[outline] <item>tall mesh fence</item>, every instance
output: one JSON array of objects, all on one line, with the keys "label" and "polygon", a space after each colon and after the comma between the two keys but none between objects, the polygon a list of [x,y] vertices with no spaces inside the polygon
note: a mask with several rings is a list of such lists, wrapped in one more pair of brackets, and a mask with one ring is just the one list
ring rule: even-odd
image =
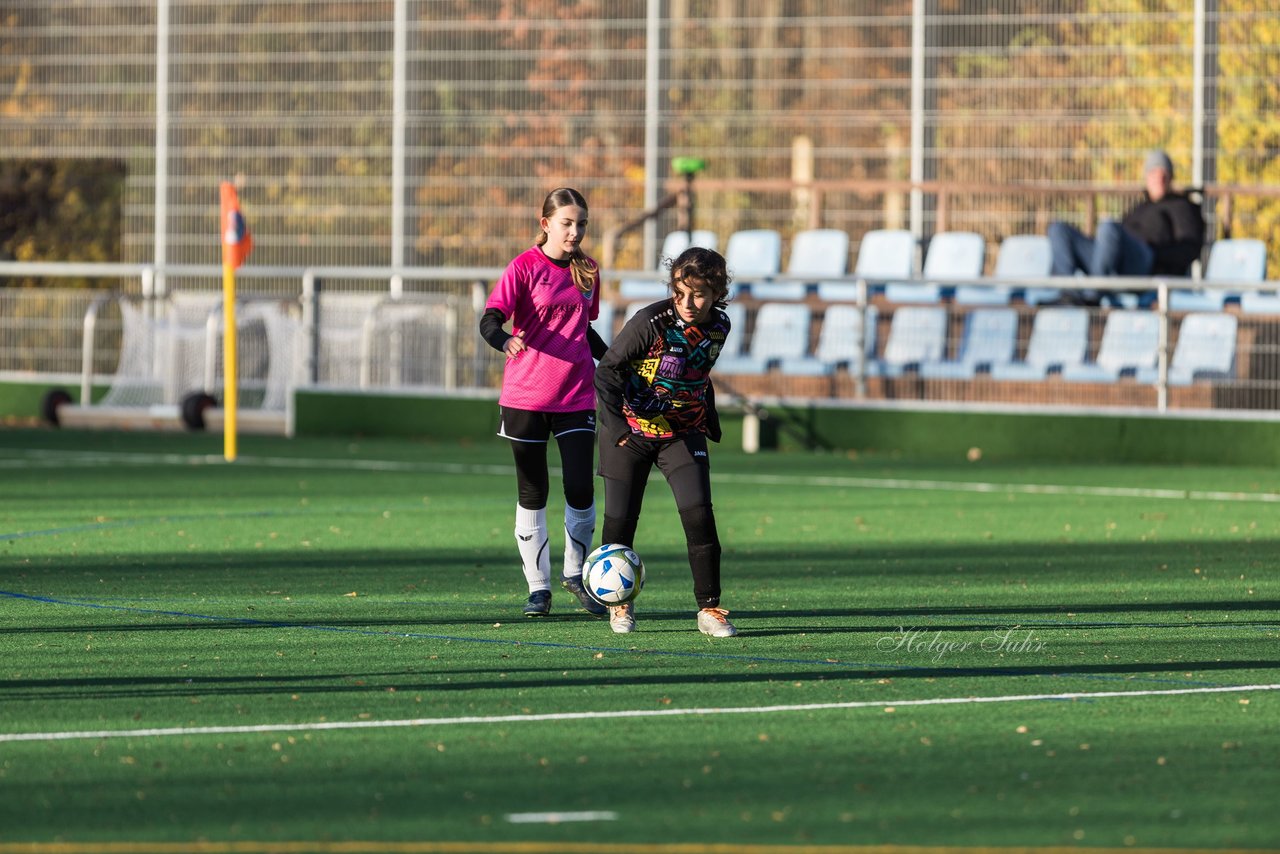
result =
[{"label": "tall mesh fence", "polygon": [[[748,5],[709,0],[664,0],[654,54],[647,53],[646,0],[404,0],[403,112],[396,114],[396,0],[298,3],[293,0],[168,0],[166,40],[158,42],[161,0],[9,0],[0,34],[0,158],[107,158],[127,163],[120,261],[156,260],[156,176],[164,176],[162,239],[167,263],[217,263],[216,194],[219,180],[237,180],[256,239],[254,263],[268,265],[377,265],[393,263],[393,177],[402,169],[405,265],[496,265],[529,244],[542,195],[555,184],[578,185],[591,199],[594,233],[638,215],[643,208],[647,62],[658,61],[656,160],[665,182],[672,155],[702,155],[708,162],[698,224],[725,236],[746,227],[778,227],[786,239],[805,223],[807,200],[800,191],[725,187],[715,181],[792,178],[797,169],[819,182],[911,176],[913,4],[908,0],[766,0]],[[1188,0],[1056,0],[1030,5],[1012,0],[924,0],[921,178],[976,187],[949,199],[947,225],[980,231],[993,246],[1005,235],[1037,230],[1047,214],[1083,217],[1074,200],[979,190],[1022,181],[1082,185],[1133,180],[1144,148],[1169,149],[1183,182],[1191,180],[1196,20]],[[1204,181],[1265,185],[1279,179],[1280,15],[1254,0],[1206,0],[1205,34],[1211,45],[1201,94],[1208,126]],[[909,201],[899,192],[844,190],[823,193],[818,223],[859,235],[870,228],[907,222]],[[1235,233],[1279,244],[1277,203],[1260,197],[1237,203]],[[646,266],[637,238],[619,246],[618,266]],[[936,202],[926,201],[921,226],[926,235],[937,222]],[[168,126],[159,141],[157,107]],[[157,141],[168,154],[157,171]]]}]

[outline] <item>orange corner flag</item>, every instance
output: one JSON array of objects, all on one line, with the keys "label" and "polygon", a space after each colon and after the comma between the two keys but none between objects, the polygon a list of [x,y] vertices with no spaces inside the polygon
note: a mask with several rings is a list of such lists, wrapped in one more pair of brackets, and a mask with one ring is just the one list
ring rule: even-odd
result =
[{"label": "orange corner flag", "polygon": [[234,268],[239,268],[249,256],[253,246],[253,242],[244,217],[240,210],[238,196],[234,187],[230,182],[223,181],[221,185],[221,212],[220,216],[223,263]]}]

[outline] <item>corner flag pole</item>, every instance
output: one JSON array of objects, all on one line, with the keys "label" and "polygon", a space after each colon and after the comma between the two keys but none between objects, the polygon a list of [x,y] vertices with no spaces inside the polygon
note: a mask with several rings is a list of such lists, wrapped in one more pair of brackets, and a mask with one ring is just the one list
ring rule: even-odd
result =
[{"label": "corner flag pole", "polygon": [[230,182],[222,182],[220,190],[221,196],[220,215],[223,273],[224,353],[224,389],[223,398],[224,420],[224,457],[229,463],[237,457],[237,414],[238,396],[237,343],[235,270],[244,263],[252,248],[252,239],[240,209],[236,190]]},{"label": "corner flag pole", "polygon": [[223,427],[224,437],[224,457],[228,462],[235,461],[237,454],[237,407],[238,403],[237,386],[237,351],[235,297],[235,266],[224,258],[223,267],[223,298],[224,332],[223,338],[224,378],[223,403],[224,415]]}]

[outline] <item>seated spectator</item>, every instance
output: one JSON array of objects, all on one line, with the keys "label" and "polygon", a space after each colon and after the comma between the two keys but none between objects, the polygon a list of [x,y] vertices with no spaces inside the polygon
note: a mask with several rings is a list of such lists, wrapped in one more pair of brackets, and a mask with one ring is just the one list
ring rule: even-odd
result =
[{"label": "seated spectator", "polygon": [[[1052,275],[1068,276],[1080,273],[1091,276],[1189,276],[1191,264],[1200,256],[1205,236],[1205,224],[1200,207],[1186,195],[1170,191],[1174,166],[1164,151],[1153,151],[1147,154],[1144,166],[1145,198],[1129,211],[1120,222],[1106,220],[1099,224],[1096,236],[1091,239],[1073,226],[1063,222],[1052,222],[1047,230],[1052,248]],[[1087,305],[1100,305],[1104,295],[1091,288],[1063,292],[1063,301]],[[1151,292],[1137,293],[1144,304]],[[1114,303],[1116,292],[1107,292],[1105,296]]]}]

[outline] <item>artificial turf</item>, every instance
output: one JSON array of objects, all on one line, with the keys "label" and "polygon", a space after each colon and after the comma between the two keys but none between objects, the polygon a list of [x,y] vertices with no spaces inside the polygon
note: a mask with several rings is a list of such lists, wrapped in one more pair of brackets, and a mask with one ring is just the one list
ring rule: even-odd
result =
[{"label": "artificial turf", "polygon": [[1280,788],[1280,615],[1280,486],[1272,469],[1123,466],[1022,466],[713,451],[716,508],[724,549],[724,601],[743,634],[715,641],[697,633],[679,518],[661,479],[652,481],[636,544],[649,570],[635,634],[617,637],[559,593],[550,619],[528,620],[511,531],[515,483],[507,449],[495,440],[469,444],[244,437],[238,462],[222,463],[215,436],[0,431],[0,851],[94,851],[93,845],[226,845],[238,850],[477,850],[684,851],[719,843],[747,850],[855,850],[861,846],[1050,847],[1265,849],[1280,846],[1271,795]]}]

